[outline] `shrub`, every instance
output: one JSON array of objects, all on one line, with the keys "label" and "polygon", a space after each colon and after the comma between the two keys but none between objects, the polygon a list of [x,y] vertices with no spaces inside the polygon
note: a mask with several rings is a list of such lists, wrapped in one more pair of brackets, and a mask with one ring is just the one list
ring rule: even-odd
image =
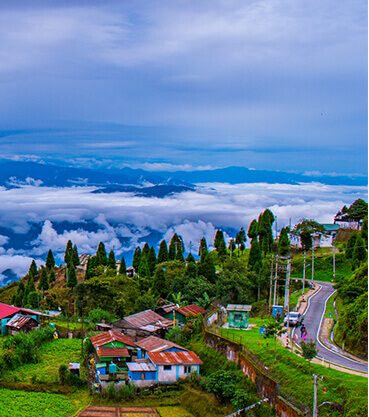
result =
[{"label": "shrub", "polygon": [[91,322],[96,323],[102,322],[104,320],[107,322],[112,322],[113,320],[113,315],[110,313],[100,308],[96,308],[96,309],[90,311],[88,318]]}]

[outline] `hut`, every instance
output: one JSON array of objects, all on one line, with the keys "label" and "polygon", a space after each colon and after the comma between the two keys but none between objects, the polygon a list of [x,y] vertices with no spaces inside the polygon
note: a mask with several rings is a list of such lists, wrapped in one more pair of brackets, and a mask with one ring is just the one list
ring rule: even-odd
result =
[{"label": "hut", "polygon": [[228,318],[229,328],[243,329],[247,329],[248,327],[249,313],[251,310],[251,305],[249,305],[229,304],[226,309],[228,313]]}]

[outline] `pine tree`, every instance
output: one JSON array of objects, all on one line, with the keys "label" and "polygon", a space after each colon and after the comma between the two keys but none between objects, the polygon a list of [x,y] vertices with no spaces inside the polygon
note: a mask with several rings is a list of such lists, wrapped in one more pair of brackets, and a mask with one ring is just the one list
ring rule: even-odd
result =
[{"label": "pine tree", "polygon": [[140,278],[148,278],[151,276],[147,261],[146,257],[141,257],[140,264],[138,269],[138,273]]},{"label": "pine tree", "polygon": [[47,270],[46,268],[42,268],[39,283],[38,288],[39,290],[43,290],[45,291],[49,289],[48,278]]},{"label": "pine tree", "polygon": [[366,216],[363,220],[363,222],[360,234],[361,237],[364,241],[367,248],[368,246],[368,217]]},{"label": "pine tree", "polygon": [[279,255],[284,256],[286,256],[289,252],[290,245],[290,241],[288,235],[289,228],[282,228],[281,232],[280,233],[278,244],[278,251]]},{"label": "pine tree", "polygon": [[160,243],[158,255],[157,262],[158,264],[169,261],[168,260],[168,250],[166,241],[163,239]]},{"label": "pine tree", "polygon": [[126,275],[127,272],[125,260],[123,255],[120,262],[119,273],[121,275]]},{"label": "pine tree", "polygon": [[250,250],[248,263],[248,267],[252,270],[257,263],[261,263],[261,253],[259,243],[256,237],[251,240],[251,246]]},{"label": "pine tree", "polygon": [[116,262],[115,255],[113,251],[114,250],[110,250],[107,261],[107,267],[111,269],[116,272]]},{"label": "pine tree", "polygon": [[146,257],[146,259],[148,259],[148,255],[150,250],[150,246],[147,244],[149,243],[145,243],[142,249],[141,256]]},{"label": "pine tree", "polygon": [[21,280],[18,285],[16,299],[16,306],[21,307],[23,304],[23,299],[25,291],[25,286],[23,282]]},{"label": "pine tree", "polygon": [[189,280],[198,278],[197,277],[197,269],[196,264],[192,262],[188,262],[186,266],[185,273],[185,278]]},{"label": "pine tree", "polygon": [[178,238],[177,234],[175,233],[174,233],[171,239],[169,246],[168,256],[169,260],[174,260],[176,255],[177,250]]},{"label": "pine tree", "polygon": [[346,247],[345,255],[346,259],[352,259],[353,255],[354,249],[358,235],[358,234],[355,230],[355,232],[351,234],[347,242]]},{"label": "pine tree", "polygon": [[72,288],[74,288],[77,284],[77,280],[75,268],[73,263],[71,262],[68,268],[67,275],[68,279],[67,280],[67,287]]},{"label": "pine tree", "polygon": [[137,246],[134,252],[132,263],[132,265],[136,273],[138,273],[141,257],[141,248],[138,246]]},{"label": "pine tree", "polygon": [[155,273],[153,279],[153,287],[152,287],[154,294],[158,297],[160,297],[165,298],[168,292],[168,286],[165,274],[165,272],[162,267],[158,266],[158,267],[155,271]]},{"label": "pine tree", "polygon": [[106,266],[107,264],[107,256],[104,243],[102,242],[100,242],[96,253],[96,266],[100,266],[101,265]]},{"label": "pine tree", "polygon": [[56,278],[55,272],[54,269],[51,269],[49,276],[49,283],[51,283],[55,282]]},{"label": "pine tree", "polygon": [[96,268],[97,264],[97,260],[96,256],[92,256],[88,258],[88,259],[86,267],[85,280],[88,280],[92,278],[94,273],[94,269]]},{"label": "pine tree", "polygon": [[33,277],[36,275],[37,275],[38,271],[37,266],[35,262],[35,260],[32,260],[29,270],[29,273],[28,274]]},{"label": "pine tree", "polygon": [[367,253],[363,239],[358,235],[356,240],[352,258],[352,262],[353,268],[354,269],[360,266],[360,263],[367,259]]},{"label": "pine tree", "polygon": [[148,256],[147,259],[148,266],[150,271],[150,275],[152,276],[155,270],[155,268],[157,264],[157,262],[155,250],[153,246],[151,246],[149,250]]},{"label": "pine tree", "polygon": [[249,228],[247,234],[247,236],[251,239],[252,239],[258,236],[258,223],[255,219],[250,223]]},{"label": "pine tree", "polygon": [[204,255],[205,257],[208,253],[208,249],[206,239],[204,236],[203,238],[201,238],[199,246],[198,255],[201,259]]},{"label": "pine tree", "polygon": [[273,213],[268,209],[267,209],[259,216],[258,227],[259,242],[260,250],[265,253],[269,253],[271,249],[271,245],[273,241],[272,225],[275,219]]},{"label": "pine tree", "polygon": [[76,244],[74,244],[73,247],[72,259],[74,266],[78,266],[80,263],[78,252]]},{"label": "pine tree", "polygon": [[235,243],[240,251],[240,247],[242,243],[246,242],[246,235],[245,231],[243,227],[242,226],[240,230],[237,234],[235,239]]},{"label": "pine tree", "polygon": [[186,259],[186,263],[188,264],[189,263],[197,264],[196,263],[194,256],[193,257],[192,253],[189,253]]},{"label": "pine tree", "polygon": [[208,253],[203,259],[203,261],[198,264],[198,269],[197,271],[199,276],[203,276],[204,277],[210,282],[214,284],[216,280],[216,273],[214,264],[211,255]]},{"label": "pine tree", "polygon": [[214,246],[219,253],[219,248],[223,246],[225,247],[225,242],[223,232],[222,230],[218,229],[216,232],[214,240]]},{"label": "pine tree", "polygon": [[69,240],[68,240],[65,251],[64,259],[64,263],[65,261],[66,265],[69,265],[73,260],[73,246],[71,241]]},{"label": "pine tree", "polygon": [[27,293],[29,294],[31,292],[36,291],[36,290],[33,277],[32,275],[29,275],[26,287],[27,289]]},{"label": "pine tree", "polygon": [[230,252],[230,257],[233,257],[234,252],[236,248],[236,246],[234,240],[235,239],[230,239],[229,243],[228,248]]},{"label": "pine tree", "polygon": [[46,262],[46,266],[49,271],[55,266],[55,260],[51,249],[49,249],[47,256]]}]

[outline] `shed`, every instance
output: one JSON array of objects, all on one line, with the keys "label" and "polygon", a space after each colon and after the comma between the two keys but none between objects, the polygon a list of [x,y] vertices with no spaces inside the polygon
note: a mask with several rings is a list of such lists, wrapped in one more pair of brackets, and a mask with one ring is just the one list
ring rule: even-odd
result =
[{"label": "shed", "polygon": [[249,313],[251,310],[252,306],[250,305],[243,305],[229,304],[226,309],[228,313],[228,316],[229,328],[246,329],[248,328]]},{"label": "shed", "polygon": [[34,318],[30,316],[25,316],[21,314],[17,314],[11,318],[6,324],[8,328],[8,334],[12,334],[12,335],[17,333],[20,331],[28,332],[33,329],[37,328],[39,325],[38,321]]},{"label": "shed", "polygon": [[140,360],[131,363],[127,363],[128,371],[128,378],[135,386],[139,387],[143,387],[152,385],[156,383],[156,367],[152,363],[147,360]]}]

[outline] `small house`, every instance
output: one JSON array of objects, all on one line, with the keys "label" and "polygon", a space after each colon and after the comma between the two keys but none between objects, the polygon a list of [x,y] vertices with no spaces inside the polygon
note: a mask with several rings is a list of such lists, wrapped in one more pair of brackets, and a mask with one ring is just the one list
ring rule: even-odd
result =
[{"label": "small house", "polygon": [[[10,327],[6,325],[15,315],[19,314],[25,316],[29,316],[33,318],[38,324],[39,320],[41,313],[31,310],[1,303],[0,304],[0,319],[1,335],[7,335]],[[23,329],[25,330],[32,324],[30,323]]]},{"label": "small house", "polygon": [[172,327],[173,322],[161,316],[153,311],[149,309],[123,318],[123,319],[116,322],[112,323],[112,327],[133,338],[135,341],[140,339],[146,337],[153,335],[163,337],[168,329]]},{"label": "small house", "polygon": [[191,351],[187,351],[183,352],[148,352],[147,354],[150,361],[155,365],[156,371],[156,383],[175,383],[181,378],[186,378],[193,372],[199,374],[200,365],[203,363],[195,353]]},{"label": "small house", "polygon": [[131,363],[127,363],[128,371],[128,378],[131,383],[138,387],[144,387],[154,385],[156,382],[156,369],[155,364],[151,363],[149,359],[142,359]]},{"label": "small house", "polygon": [[168,340],[159,338],[154,336],[149,337],[141,340],[135,343],[142,351],[143,356],[147,357],[147,352],[183,352],[189,350],[175,343]]},{"label": "small house", "polygon": [[243,329],[247,329],[248,327],[249,313],[251,310],[251,305],[243,305],[229,304],[226,309],[228,313],[228,318],[229,328]]},{"label": "small house", "polygon": [[28,332],[32,330],[37,328],[39,325],[38,321],[34,318],[30,316],[26,316],[21,314],[17,314],[11,318],[6,324],[8,328],[8,334],[14,335],[15,334],[21,331],[26,332]]},{"label": "small house", "polygon": [[203,308],[195,304],[190,304],[192,305],[177,308],[170,311],[169,313],[165,314],[165,318],[172,320],[175,318],[175,320],[179,322],[179,323],[186,324],[188,319],[191,315],[196,317],[200,315],[203,315],[207,312]]}]

